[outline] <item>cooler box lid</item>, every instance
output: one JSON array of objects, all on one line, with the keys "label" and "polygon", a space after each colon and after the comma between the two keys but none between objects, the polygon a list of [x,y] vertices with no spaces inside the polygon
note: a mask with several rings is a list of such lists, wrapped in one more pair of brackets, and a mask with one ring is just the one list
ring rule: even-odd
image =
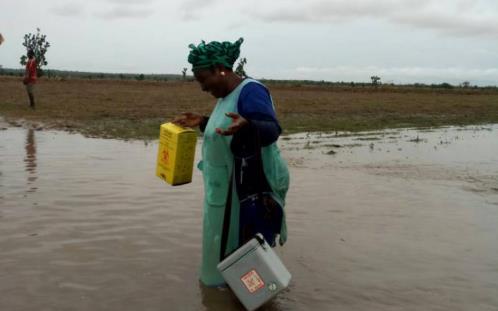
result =
[{"label": "cooler box lid", "polygon": [[[259,247],[261,247],[261,245],[257,238],[253,238],[234,252],[227,257],[221,262],[217,265],[217,267],[219,271],[223,271],[230,267],[232,265],[247,254],[255,250]],[[262,240],[266,246],[264,247],[270,247],[263,238]]]}]

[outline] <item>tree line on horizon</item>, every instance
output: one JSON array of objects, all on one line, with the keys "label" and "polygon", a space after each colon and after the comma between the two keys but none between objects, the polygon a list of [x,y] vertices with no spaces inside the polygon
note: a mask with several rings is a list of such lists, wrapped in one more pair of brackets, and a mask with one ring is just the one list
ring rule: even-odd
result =
[{"label": "tree line on horizon", "polygon": [[[355,88],[380,88],[378,89],[393,87],[425,88],[438,89],[479,89],[498,90],[498,86],[480,86],[470,85],[470,83],[465,81],[457,85],[445,82],[439,83],[408,83],[404,84],[388,83],[379,83],[375,86],[370,82],[338,81],[314,80],[271,79],[260,78],[260,81],[273,84],[284,84],[295,87],[308,86],[335,86]],[[174,81],[178,81],[195,82],[193,76],[180,74],[148,74],[126,73],[112,73],[73,71],[50,69],[44,69],[44,77],[48,79],[62,80],[71,79],[106,80],[113,80],[157,81],[161,82]],[[2,68],[0,65],[0,76],[15,76],[22,77],[24,74],[24,69]]]}]

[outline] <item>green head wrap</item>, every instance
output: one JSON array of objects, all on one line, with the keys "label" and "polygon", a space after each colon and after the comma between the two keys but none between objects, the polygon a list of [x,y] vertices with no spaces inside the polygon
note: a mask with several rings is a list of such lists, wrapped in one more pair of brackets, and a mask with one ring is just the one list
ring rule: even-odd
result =
[{"label": "green head wrap", "polygon": [[197,46],[190,44],[189,47],[191,50],[188,57],[188,62],[192,64],[192,70],[210,68],[216,65],[222,65],[226,68],[232,69],[233,65],[240,54],[240,47],[244,38],[240,38],[233,43],[227,41],[223,42],[212,41],[207,44],[203,41]]}]

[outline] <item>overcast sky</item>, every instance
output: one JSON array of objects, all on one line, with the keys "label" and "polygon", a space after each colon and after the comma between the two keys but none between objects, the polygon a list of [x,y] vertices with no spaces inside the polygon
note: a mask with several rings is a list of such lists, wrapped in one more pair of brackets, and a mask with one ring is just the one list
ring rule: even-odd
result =
[{"label": "overcast sky", "polygon": [[188,44],[203,40],[234,41],[240,37],[245,38],[240,55],[247,58],[246,71],[255,78],[304,79],[336,81],[369,81],[372,75],[380,76],[383,82],[406,83],[448,83],[458,84],[464,81],[479,85],[498,85],[498,0],[253,0],[249,1],[195,0],[44,0],[0,0],[0,31],[6,40],[0,47],[0,66],[20,69],[19,58],[24,52],[22,44],[24,34],[41,29],[51,44],[47,54],[48,68],[80,71],[150,73],[181,73],[182,67],[187,67]]}]

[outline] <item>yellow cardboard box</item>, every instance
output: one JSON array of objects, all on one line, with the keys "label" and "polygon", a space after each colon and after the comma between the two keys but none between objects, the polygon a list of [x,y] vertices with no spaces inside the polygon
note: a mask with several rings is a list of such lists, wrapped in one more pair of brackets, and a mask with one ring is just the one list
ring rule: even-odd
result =
[{"label": "yellow cardboard box", "polygon": [[196,145],[197,135],[195,131],[189,128],[184,128],[169,122],[161,125],[156,170],[156,175],[171,185],[179,185],[188,183],[192,181],[193,165]]}]

